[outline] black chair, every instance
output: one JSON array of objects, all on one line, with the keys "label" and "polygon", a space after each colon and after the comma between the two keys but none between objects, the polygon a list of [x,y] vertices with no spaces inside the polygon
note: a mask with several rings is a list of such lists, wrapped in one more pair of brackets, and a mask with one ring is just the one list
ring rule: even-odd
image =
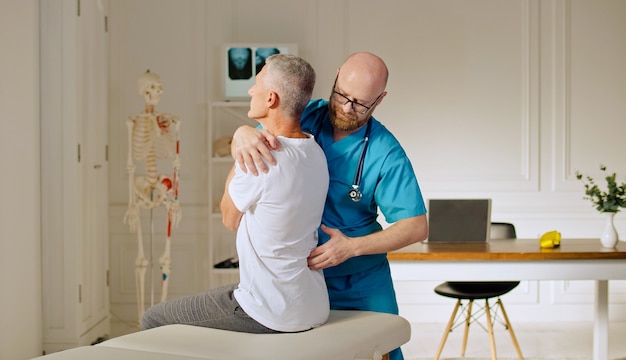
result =
[{"label": "black chair", "polygon": [[[519,281],[496,282],[492,281],[465,281],[463,282],[443,282],[433,290],[440,295],[456,299],[457,301],[445,331],[436,355],[435,360],[439,359],[449,333],[461,324],[465,324],[461,355],[465,355],[469,329],[470,325],[475,322],[489,333],[492,359],[496,360],[496,352],[493,325],[495,321],[502,323],[509,332],[518,355],[521,360],[523,356],[500,297],[509,292],[519,285]],[[509,223],[496,223],[491,223],[490,240],[516,239],[516,233],[514,225]],[[484,306],[479,307],[477,311],[472,312],[473,300],[484,300]],[[487,327],[477,321],[484,315],[486,316]],[[489,300],[496,298],[496,307],[490,308]],[[501,311],[502,321],[498,316],[498,307]],[[461,312],[456,315],[460,307]],[[463,305],[466,299],[468,304]],[[463,313],[467,314],[462,318]]]}]

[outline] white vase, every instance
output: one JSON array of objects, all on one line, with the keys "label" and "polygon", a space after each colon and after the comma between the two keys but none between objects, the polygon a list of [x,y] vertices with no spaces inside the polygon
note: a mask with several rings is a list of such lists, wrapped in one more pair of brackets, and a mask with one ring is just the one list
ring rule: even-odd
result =
[{"label": "white vase", "polygon": [[616,229],[614,225],[614,220],[615,212],[604,212],[605,220],[605,225],[600,238],[602,246],[608,248],[613,248],[617,245],[618,239],[618,234]]}]

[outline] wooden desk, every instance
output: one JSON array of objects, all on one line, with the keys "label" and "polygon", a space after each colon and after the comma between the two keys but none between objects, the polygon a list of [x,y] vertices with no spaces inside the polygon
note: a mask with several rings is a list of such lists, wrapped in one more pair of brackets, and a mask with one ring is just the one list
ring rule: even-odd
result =
[{"label": "wooden desk", "polygon": [[[439,280],[444,281],[493,280],[595,280],[594,344],[593,353],[593,360],[608,360],[608,280],[626,280],[626,242],[620,241],[616,248],[611,249],[602,247],[599,239],[561,239],[561,246],[553,249],[540,249],[538,239],[517,239],[515,240],[493,240],[485,244],[438,244],[418,243],[388,254],[394,279],[399,280]],[[425,266],[425,271],[415,268]]]}]

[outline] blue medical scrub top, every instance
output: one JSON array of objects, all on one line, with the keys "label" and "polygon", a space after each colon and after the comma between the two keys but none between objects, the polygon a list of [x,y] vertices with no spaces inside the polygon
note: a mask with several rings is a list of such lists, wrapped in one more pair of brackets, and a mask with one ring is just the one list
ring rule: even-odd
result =
[{"label": "blue medical scrub top", "polygon": [[[354,182],[359,160],[364,147],[367,126],[337,142],[333,141],[333,134],[329,116],[328,101],[319,99],[310,101],[301,118],[301,127],[304,131],[314,135],[326,155],[330,177],[329,189],[322,218],[322,223],[332,228],[336,228],[349,237],[363,236],[381,230],[382,226],[377,221],[379,207],[387,223],[393,223],[403,219],[425,214],[426,209],[422,195],[410,161],[396,138],[378,121],[372,117],[370,135],[360,183],[362,198],[358,203],[349,198],[348,193]],[[341,264],[324,270],[326,277],[340,276],[357,273],[378,265],[386,260],[386,254],[375,254],[351,258]],[[328,241],[329,236],[319,229],[319,244]]]}]

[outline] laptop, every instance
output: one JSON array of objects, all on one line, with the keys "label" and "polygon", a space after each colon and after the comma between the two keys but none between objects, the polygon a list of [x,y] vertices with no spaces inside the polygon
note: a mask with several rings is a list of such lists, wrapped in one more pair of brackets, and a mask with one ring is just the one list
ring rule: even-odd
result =
[{"label": "laptop", "polygon": [[486,243],[489,239],[491,219],[491,199],[430,199],[428,211],[429,225],[429,236],[427,240],[428,243]]}]

